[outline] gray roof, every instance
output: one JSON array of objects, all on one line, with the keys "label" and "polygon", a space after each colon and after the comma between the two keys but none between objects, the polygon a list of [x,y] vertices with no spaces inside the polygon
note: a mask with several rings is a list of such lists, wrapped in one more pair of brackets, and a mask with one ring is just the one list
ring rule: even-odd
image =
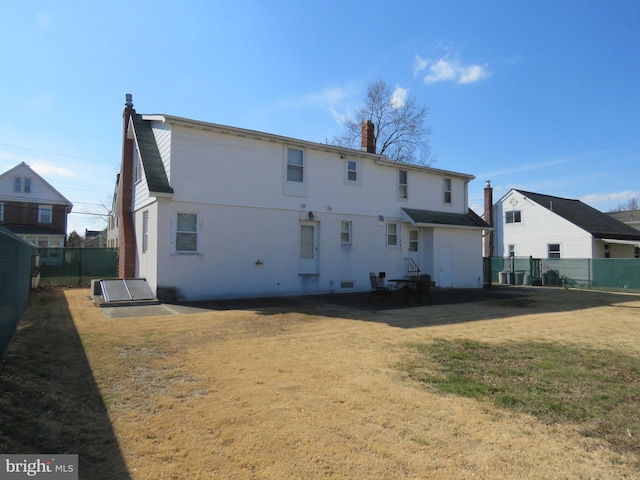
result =
[{"label": "gray roof", "polygon": [[444,212],[425,210],[401,208],[406,213],[413,223],[418,224],[444,225],[466,227],[474,227],[486,229],[492,228],[486,223],[476,214],[471,209],[465,214],[450,213]]},{"label": "gray roof", "polygon": [[514,189],[529,199],[546,208],[589,233],[595,238],[605,238],[621,240],[640,240],[640,232],[616,219],[585,204],[578,200],[564,198],[541,194]]},{"label": "gray roof", "polygon": [[634,222],[640,222],[640,210],[628,210],[624,211],[609,212],[606,214],[620,221],[625,223]]},{"label": "gray roof", "polygon": [[168,179],[150,123],[142,119],[142,115],[134,114],[132,117],[135,134],[148,187],[150,192],[161,193],[174,193],[173,189],[170,185]]}]

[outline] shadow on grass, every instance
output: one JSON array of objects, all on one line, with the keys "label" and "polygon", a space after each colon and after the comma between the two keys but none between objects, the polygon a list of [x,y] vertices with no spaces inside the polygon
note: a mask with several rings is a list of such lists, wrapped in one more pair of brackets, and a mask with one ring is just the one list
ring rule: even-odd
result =
[{"label": "shadow on grass", "polygon": [[0,370],[0,452],[11,454],[60,454],[67,453],[79,455],[79,478],[92,480],[109,479],[126,480],[130,478],[104,403],[66,303],[62,291],[51,291],[54,301],[49,304],[35,293],[31,299],[30,306],[5,354]]}]

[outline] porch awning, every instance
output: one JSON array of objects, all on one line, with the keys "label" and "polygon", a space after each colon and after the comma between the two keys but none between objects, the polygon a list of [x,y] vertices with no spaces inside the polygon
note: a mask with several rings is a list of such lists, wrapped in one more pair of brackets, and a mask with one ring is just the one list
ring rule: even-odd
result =
[{"label": "porch awning", "polygon": [[402,220],[410,223],[414,226],[421,227],[456,228],[466,228],[486,230],[492,230],[492,228],[470,209],[467,214],[462,214],[423,210],[402,208]]},{"label": "porch awning", "polygon": [[614,239],[602,238],[598,238],[595,240],[600,241],[612,244],[631,245],[640,248],[640,240],[624,240]]}]

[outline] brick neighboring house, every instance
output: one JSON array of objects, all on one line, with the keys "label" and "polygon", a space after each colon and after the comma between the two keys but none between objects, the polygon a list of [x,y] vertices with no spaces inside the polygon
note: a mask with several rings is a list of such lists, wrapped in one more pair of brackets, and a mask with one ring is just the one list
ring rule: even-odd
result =
[{"label": "brick neighboring house", "polygon": [[45,248],[53,248],[64,247],[65,243],[67,226],[67,217],[73,206],[70,202],[24,162],[0,175],[0,226],[38,247]]}]

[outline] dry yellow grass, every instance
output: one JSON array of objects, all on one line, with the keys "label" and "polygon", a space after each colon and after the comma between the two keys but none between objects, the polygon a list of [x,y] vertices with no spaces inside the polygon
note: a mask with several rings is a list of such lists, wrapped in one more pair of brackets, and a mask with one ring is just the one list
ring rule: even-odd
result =
[{"label": "dry yellow grass", "polygon": [[[97,434],[115,437],[127,472],[110,476],[102,470],[116,467],[107,460],[89,478],[176,479],[397,479],[408,478],[431,479],[580,479],[639,478],[638,458],[614,453],[604,442],[580,436],[573,426],[545,426],[531,417],[515,414],[473,400],[436,395],[404,377],[396,366],[411,353],[406,344],[442,338],[465,338],[487,342],[545,340],[626,352],[640,359],[640,296],[569,290],[529,290],[526,298],[370,312],[339,307],[315,305],[298,312],[275,308],[258,311],[215,311],[184,315],[108,319],[90,302],[88,289],[40,293],[46,301],[34,302],[23,325],[37,326],[38,303],[43,307],[66,300],[69,316],[79,335],[113,432],[103,427]],[[100,454],[80,452],[81,472],[85,456],[101,462]],[[20,347],[20,331],[12,349]]]}]

